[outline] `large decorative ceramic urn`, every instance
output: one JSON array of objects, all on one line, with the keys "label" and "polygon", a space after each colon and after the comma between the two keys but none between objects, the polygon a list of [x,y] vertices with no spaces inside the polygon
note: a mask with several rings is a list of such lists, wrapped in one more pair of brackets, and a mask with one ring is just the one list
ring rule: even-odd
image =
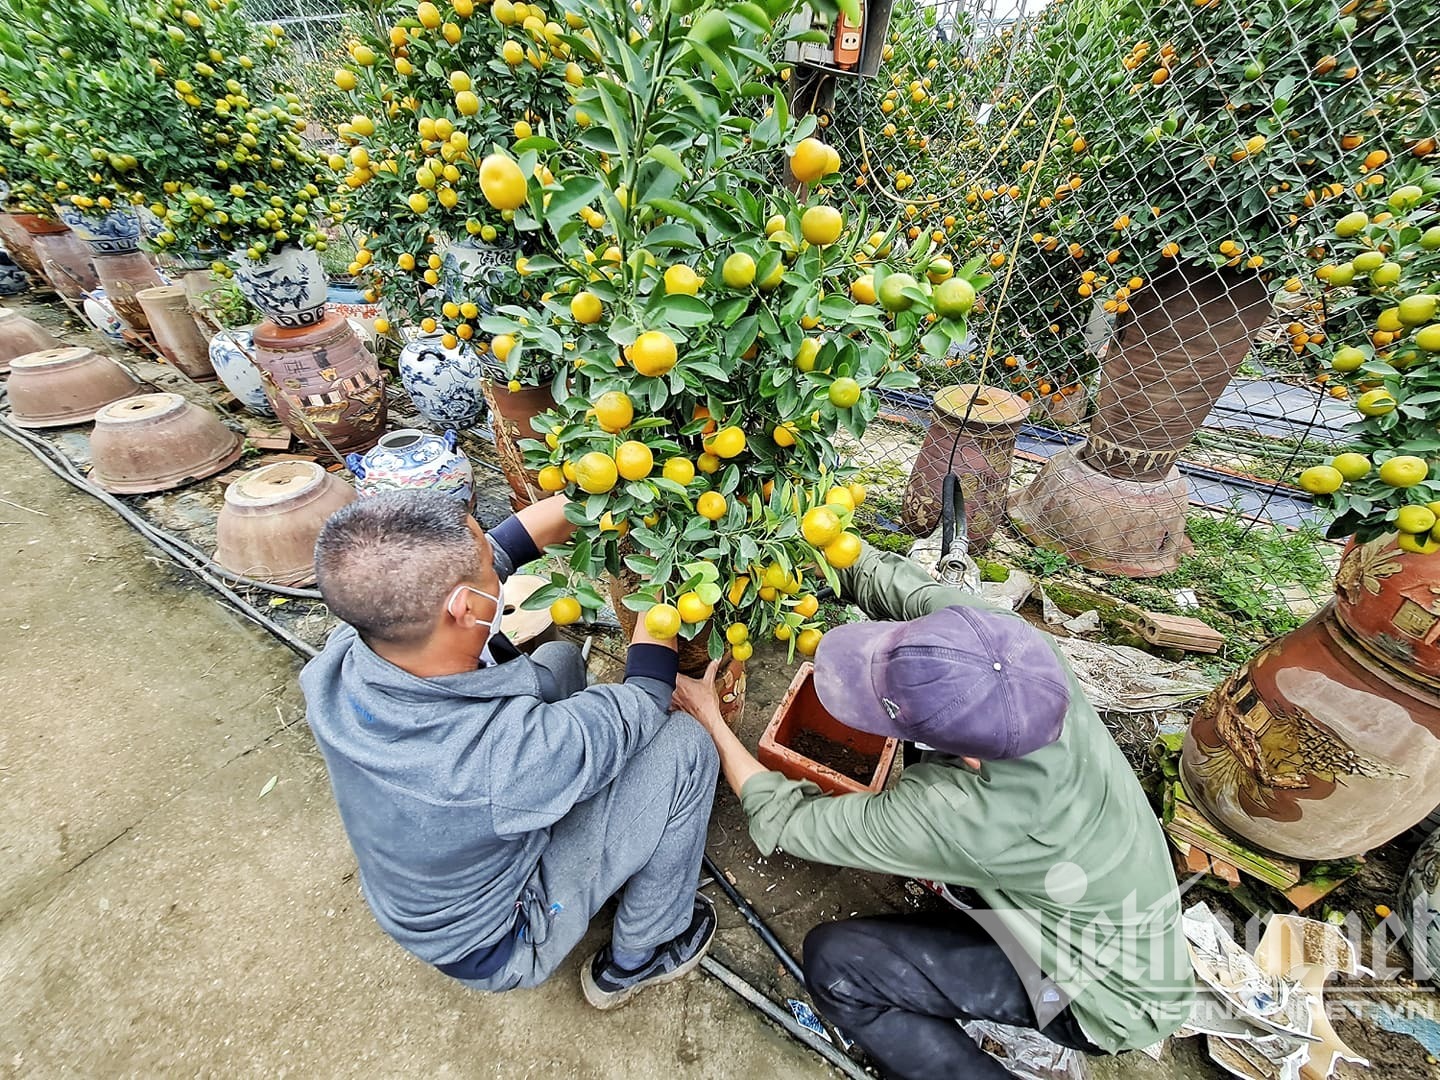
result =
[{"label": "large decorative ceramic urn", "polygon": [[451,349],[444,348],[439,333],[415,338],[402,348],[398,363],[402,383],[418,411],[437,424],[467,427],[475,423],[486,404],[482,390],[483,367],[481,358],[469,345],[462,343]]},{"label": "large decorative ceramic urn", "polygon": [[1270,643],[1207,698],[1193,717],[1182,751],[1181,772],[1188,793],[1211,820],[1250,845],[1295,859],[1320,860],[1364,854],[1417,824],[1440,803],[1440,553],[1423,555],[1400,551],[1393,534],[1347,548],[1337,575],[1335,599],[1297,630]]},{"label": "large decorative ceramic urn", "polygon": [[124,254],[138,251],[141,234],[141,222],[139,216],[130,207],[117,207],[109,210],[89,211],[62,204],[56,206],[56,216],[81,240],[89,246],[93,253],[103,255]]},{"label": "large decorative ceramic urn", "polygon": [[264,376],[268,396],[280,420],[311,447],[323,451],[365,450],[374,445],[384,430],[386,411],[385,384],[377,362],[344,317],[328,314],[317,324],[289,330],[267,321],[254,328],[254,360]]},{"label": "large decorative ceramic urn", "polygon": [[292,329],[314,326],[324,319],[328,285],[319,252],[293,245],[287,245],[255,262],[242,252],[236,253],[231,261],[235,284],[248,301],[279,328]]},{"label": "large decorative ceramic urn", "polygon": [[1102,368],[1088,440],[1079,447],[1065,449],[1050,459],[1033,482],[1011,501],[1011,519],[1033,544],[1066,553],[1072,560],[1094,570],[1134,577],[1156,576],[1175,569],[1184,551],[1188,485],[1175,465],[1246,355],[1271,310],[1267,291],[1256,274],[1183,265],[1162,274],[1133,295]]},{"label": "large decorative ceramic urn", "polygon": [[980,384],[965,384],[938,391],[933,398],[933,417],[908,483],[901,512],[901,525],[918,536],[933,532],[941,516],[943,481],[948,472],[956,473],[963,493],[969,553],[982,551],[1004,519],[1012,463],[1019,429],[1029,415],[1030,404],[1016,394]]},{"label": "large decorative ceramic urn", "polygon": [[264,379],[253,359],[253,326],[218,330],[211,339],[208,348],[209,360],[221,382],[248,412],[274,420],[275,412],[266,391]]},{"label": "large decorative ceramic urn", "polygon": [[457,447],[457,433],[450,429],[438,436],[415,429],[401,429],[382,436],[377,445],[363,455],[356,453],[347,454],[346,463],[356,479],[356,492],[362,498],[388,491],[434,491],[449,495],[470,506],[474,497],[473,471],[470,462]]}]

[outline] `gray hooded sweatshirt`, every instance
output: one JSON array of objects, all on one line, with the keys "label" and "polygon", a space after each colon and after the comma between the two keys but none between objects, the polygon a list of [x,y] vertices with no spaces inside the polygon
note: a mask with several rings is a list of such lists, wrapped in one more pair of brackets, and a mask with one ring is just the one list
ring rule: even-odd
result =
[{"label": "gray hooded sweatshirt", "polygon": [[429,679],[412,675],[376,655],[349,626],[341,626],[301,674],[310,725],[323,754],[342,819],[358,861],[363,892],[380,926],[416,957],[436,965],[470,963],[487,949],[508,954],[512,936],[528,926],[543,928],[549,903],[536,869],[554,823],[610,783],[633,754],[648,743],[668,715],[644,679],[618,685],[596,685],[555,704],[543,701],[535,664],[524,655],[469,672]]}]

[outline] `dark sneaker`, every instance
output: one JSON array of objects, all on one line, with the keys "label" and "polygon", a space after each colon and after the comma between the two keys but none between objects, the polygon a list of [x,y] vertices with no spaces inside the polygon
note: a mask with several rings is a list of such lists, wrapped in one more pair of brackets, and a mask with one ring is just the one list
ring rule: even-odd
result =
[{"label": "dark sneaker", "polygon": [[693,971],[708,950],[716,931],[717,921],[714,905],[707,897],[696,894],[691,924],[678,936],[658,948],[650,960],[634,971],[617,967],[612,960],[610,945],[604,946],[583,965],[581,972],[582,989],[587,1003],[600,1010],[611,1010],[623,1005],[645,988],[674,981]]}]

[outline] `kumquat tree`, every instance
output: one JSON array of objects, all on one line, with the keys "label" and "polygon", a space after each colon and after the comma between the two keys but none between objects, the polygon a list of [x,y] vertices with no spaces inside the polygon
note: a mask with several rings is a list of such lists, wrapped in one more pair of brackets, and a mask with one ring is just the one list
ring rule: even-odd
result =
[{"label": "kumquat tree", "polygon": [[[660,2],[588,11],[583,32],[564,40],[592,69],[574,95],[575,143],[497,149],[481,166],[481,184],[490,205],[515,210],[516,228],[544,241],[547,252],[525,258],[520,273],[545,275],[551,286],[538,306],[505,305],[481,323],[513,374],[537,354],[565,365],[555,387],[560,409],[537,420],[542,436],[525,444],[543,488],[571,495],[570,517],[581,527],[573,542],[556,552],[567,566],[531,599],[566,623],[604,603],[597,582],[607,574],[654,634],[699,639],[711,657],[750,655],[752,635],[771,634],[812,655],[823,631],[816,592],[861,553],[851,514],[865,495],[844,458],[843,441],[859,437],[878,410],[875,389],[913,387],[918,380],[906,361],[919,344],[942,354],[965,333],[965,319],[987,277],[933,264],[930,240],[904,241],[893,228],[868,231],[864,213],[848,219],[831,201],[845,180],[839,153],[815,137],[816,119],[791,115],[771,50],[789,5]],[[787,155],[798,195],[776,183]]]}]

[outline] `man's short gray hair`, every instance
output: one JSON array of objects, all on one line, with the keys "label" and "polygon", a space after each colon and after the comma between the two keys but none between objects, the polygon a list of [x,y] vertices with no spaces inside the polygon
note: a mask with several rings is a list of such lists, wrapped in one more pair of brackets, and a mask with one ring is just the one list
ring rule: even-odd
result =
[{"label": "man's short gray hair", "polygon": [[468,512],[463,503],[446,494],[401,491],[381,494],[350,503],[328,518],[317,539],[315,555],[318,586],[332,614],[354,627],[365,641],[407,645],[422,642],[431,634],[446,596],[462,581],[476,581],[480,571],[476,538],[467,525]]}]

